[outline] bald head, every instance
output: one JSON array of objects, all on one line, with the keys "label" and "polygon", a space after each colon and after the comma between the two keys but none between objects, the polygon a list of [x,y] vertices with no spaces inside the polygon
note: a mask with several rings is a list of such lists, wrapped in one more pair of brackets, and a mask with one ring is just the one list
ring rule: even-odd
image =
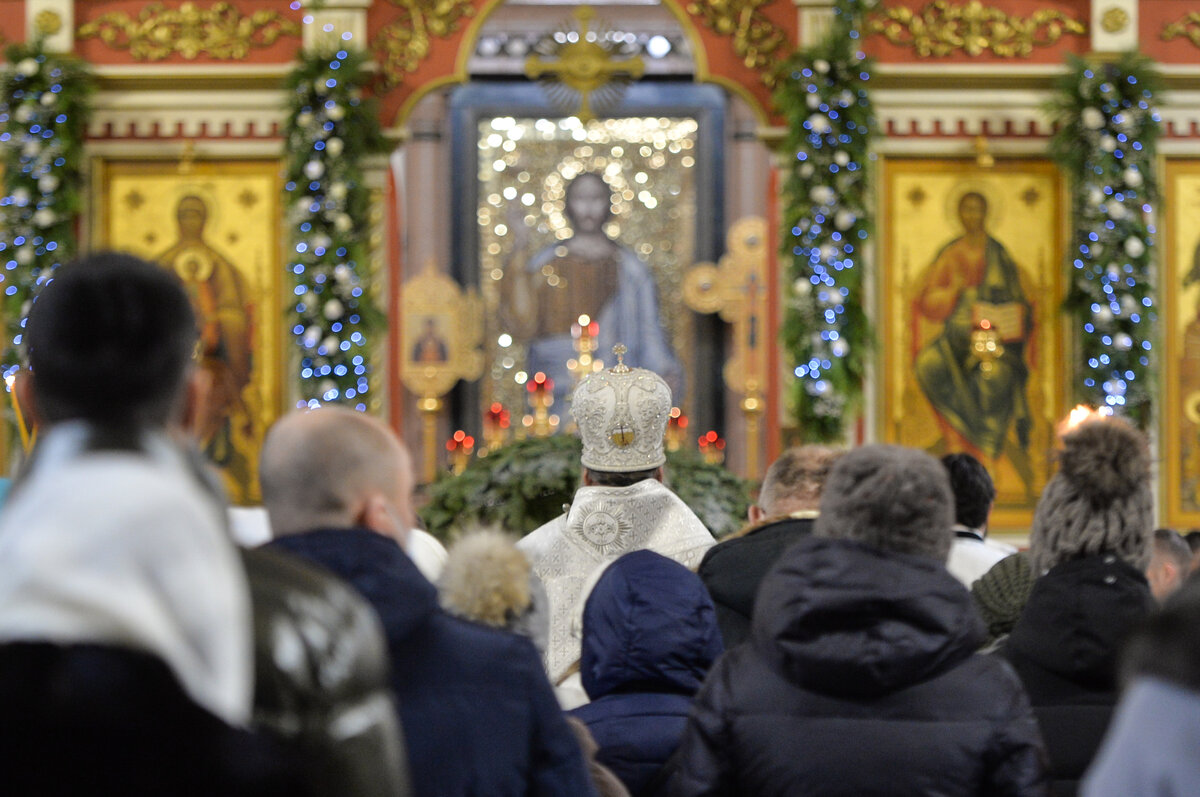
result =
[{"label": "bald head", "polygon": [[393,432],[382,423],[363,414],[336,407],[293,412],[276,423],[267,435],[261,456],[260,475],[263,498],[276,537],[322,528],[366,527],[404,541],[411,518],[412,473],[408,453]]}]

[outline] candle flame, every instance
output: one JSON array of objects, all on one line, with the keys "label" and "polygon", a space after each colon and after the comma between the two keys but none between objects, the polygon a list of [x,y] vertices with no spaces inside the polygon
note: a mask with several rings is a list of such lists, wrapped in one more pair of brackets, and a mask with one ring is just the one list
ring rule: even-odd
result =
[{"label": "candle flame", "polygon": [[1107,413],[1105,407],[1098,410],[1086,405],[1080,404],[1073,408],[1068,415],[1058,426],[1058,436],[1066,435],[1084,423],[1100,420],[1111,415],[1111,409]]}]

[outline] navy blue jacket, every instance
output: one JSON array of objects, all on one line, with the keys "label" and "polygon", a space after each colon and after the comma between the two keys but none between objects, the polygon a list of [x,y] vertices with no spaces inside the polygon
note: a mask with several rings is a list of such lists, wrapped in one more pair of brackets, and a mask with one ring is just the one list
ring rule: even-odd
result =
[{"label": "navy blue jacket", "polygon": [[392,664],[392,680],[408,750],[414,793],[420,797],[548,795],[594,795],[582,756],[558,706],[535,649],[527,639],[450,616],[438,607],[436,589],[423,577],[395,541],[365,529],[316,530],[280,538],[270,543],[325,567],[355,586],[378,612],[385,631]]},{"label": "navy blue jacket", "polygon": [[684,730],[691,703],[713,661],[723,649],[714,606],[699,577],[681,565],[647,549],[624,555],[607,568],[590,594],[583,612],[581,681],[592,702],[570,712],[587,724],[600,749],[595,757],[621,779],[634,797],[642,794],[677,747]]}]

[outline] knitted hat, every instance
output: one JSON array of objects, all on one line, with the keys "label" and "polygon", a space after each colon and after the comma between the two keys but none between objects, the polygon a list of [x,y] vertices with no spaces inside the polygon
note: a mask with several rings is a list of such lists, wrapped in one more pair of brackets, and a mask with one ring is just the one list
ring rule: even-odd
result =
[{"label": "knitted hat", "polygon": [[952,543],[953,500],[946,471],[939,461],[921,451],[892,445],[869,445],[847,452],[835,464],[824,486],[814,533],[825,537],[857,540],[883,550],[928,556],[945,562]]},{"label": "knitted hat", "polygon": [[1108,418],[1083,423],[1063,438],[1064,448],[1059,456],[1059,471],[1048,483],[1035,510],[1030,541],[1031,564],[1035,576],[1065,561],[1085,555],[1111,553],[1121,557],[1137,570],[1143,571],[1148,563],[1150,538],[1153,531],[1153,497],[1151,491],[1149,449],[1145,437],[1122,419]]},{"label": "knitted hat", "polygon": [[982,618],[987,626],[989,636],[992,641],[1011,632],[1032,591],[1034,580],[1027,552],[1020,552],[1000,560],[972,585],[971,594]]},{"label": "knitted hat", "polygon": [[613,347],[619,361],[613,368],[586,375],[574,392],[571,402],[571,413],[578,427],[583,446],[581,461],[586,468],[595,471],[624,473],[654,469],[665,463],[664,437],[672,400],[670,389],[662,378],[649,370],[629,367],[622,362],[625,346]]}]

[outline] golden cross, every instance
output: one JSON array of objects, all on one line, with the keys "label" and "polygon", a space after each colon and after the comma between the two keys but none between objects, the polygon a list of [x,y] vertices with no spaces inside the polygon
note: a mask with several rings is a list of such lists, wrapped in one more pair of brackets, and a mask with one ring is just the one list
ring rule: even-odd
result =
[{"label": "golden cross", "polygon": [[637,80],[644,74],[644,62],[639,56],[617,61],[613,56],[614,47],[601,43],[601,37],[589,29],[595,14],[590,6],[580,6],[574,15],[579,24],[579,32],[572,32],[575,38],[557,48],[558,61],[550,63],[533,54],[526,60],[525,73],[530,79],[550,77],[580,94],[580,106],[576,114],[582,122],[595,118],[591,108],[590,95],[613,80],[617,75],[627,75]]}]

